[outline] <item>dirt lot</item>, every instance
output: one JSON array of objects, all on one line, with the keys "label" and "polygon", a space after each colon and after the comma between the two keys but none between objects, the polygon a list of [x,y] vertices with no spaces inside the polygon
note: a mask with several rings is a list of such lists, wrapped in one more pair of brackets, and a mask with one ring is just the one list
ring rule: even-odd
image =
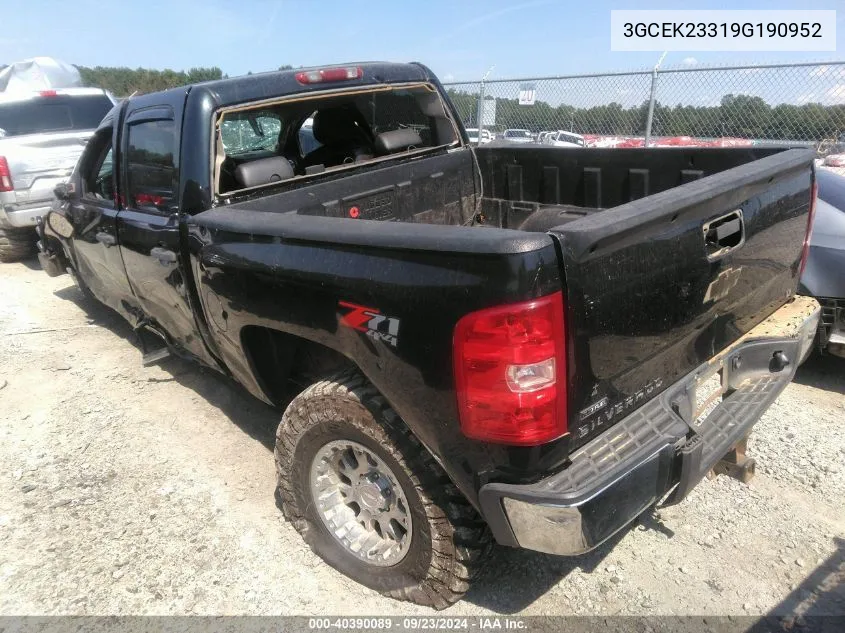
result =
[{"label": "dirt lot", "polygon": [[[169,359],[157,367],[143,368],[130,328],[112,312],[85,299],[66,276],[50,280],[32,263],[0,266],[0,527],[0,614],[410,614],[430,611],[389,600],[346,579],[314,557],[275,507],[272,438],[279,413],[255,400],[227,379],[179,360]],[[598,551],[574,560],[499,548],[495,561],[463,602],[451,608],[448,614],[760,614],[770,612],[845,613],[845,360],[815,358],[800,370],[796,380],[758,424],[749,451],[758,461],[758,475],[749,486],[724,477],[702,483],[683,505],[651,513]]]}]

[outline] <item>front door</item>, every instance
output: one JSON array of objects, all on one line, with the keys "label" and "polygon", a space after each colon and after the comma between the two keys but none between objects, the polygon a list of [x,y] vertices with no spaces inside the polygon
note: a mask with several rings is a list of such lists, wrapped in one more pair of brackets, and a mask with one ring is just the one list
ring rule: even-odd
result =
[{"label": "front door", "polygon": [[116,222],[118,211],[115,192],[115,170],[113,146],[113,127],[109,124],[100,127],[87,146],[80,160],[78,184],[80,190],[68,203],[67,216],[74,228],[72,243],[77,272],[82,281],[100,301],[124,313],[126,305],[133,305],[132,294],[119,250]]},{"label": "front door", "polygon": [[168,107],[144,107],[127,112],[122,142],[124,207],[118,217],[118,238],[129,282],[145,314],[171,337],[173,343],[207,362],[212,362],[198,331],[189,302],[185,271],[189,262],[183,261],[180,240],[178,127],[172,109]]}]

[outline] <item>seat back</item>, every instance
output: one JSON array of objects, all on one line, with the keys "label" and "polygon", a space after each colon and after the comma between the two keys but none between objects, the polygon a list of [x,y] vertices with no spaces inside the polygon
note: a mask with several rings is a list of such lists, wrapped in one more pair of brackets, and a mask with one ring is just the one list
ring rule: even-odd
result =
[{"label": "seat back", "polygon": [[382,156],[411,149],[415,149],[423,146],[423,142],[418,132],[409,128],[404,128],[381,133],[377,136],[374,143],[376,154]]},{"label": "seat back", "polygon": [[256,160],[241,164],[234,170],[234,177],[240,188],[247,188],[284,180],[294,177],[294,170],[289,161],[284,156],[276,156]]},{"label": "seat back", "polygon": [[313,121],[313,136],[322,145],[304,157],[305,167],[321,164],[328,167],[372,158],[372,143],[366,122],[355,108],[347,105],[322,109],[315,114]]}]

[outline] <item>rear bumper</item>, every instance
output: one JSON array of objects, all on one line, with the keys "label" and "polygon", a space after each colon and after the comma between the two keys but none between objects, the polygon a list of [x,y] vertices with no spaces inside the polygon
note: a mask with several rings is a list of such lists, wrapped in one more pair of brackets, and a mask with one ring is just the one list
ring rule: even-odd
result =
[{"label": "rear bumper", "polygon": [[818,343],[820,348],[834,355],[845,357],[845,299],[823,298],[818,298],[822,308],[818,331]]},{"label": "rear bumper", "polygon": [[[820,305],[810,297],[796,297],[727,349],[571,455],[571,464],[558,474],[530,485],[491,483],[482,487],[479,493],[481,509],[499,543],[553,554],[576,555],[593,549],[671,492],[665,503],[678,503],[731,448],[748,435],[753,425],[788,384],[798,366],[810,352],[819,321]],[[722,384],[728,388],[721,402],[705,418],[692,419],[696,404],[695,385],[717,372],[722,372]],[[773,358],[779,352],[790,362],[780,370]]]},{"label": "rear bumper", "polygon": [[0,228],[24,228],[35,227],[37,218],[46,216],[52,206],[52,199],[37,200],[24,203],[17,202],[15,191],[10,192],[0,192]]}]

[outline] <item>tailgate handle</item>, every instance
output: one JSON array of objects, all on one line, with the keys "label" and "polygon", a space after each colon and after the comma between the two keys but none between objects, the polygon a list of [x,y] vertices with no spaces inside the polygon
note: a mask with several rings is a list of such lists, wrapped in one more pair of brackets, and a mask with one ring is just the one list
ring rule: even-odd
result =
[{"label": "tailgate handle", "polygon": [[730,213],[705,223],[702,228],[708,260],[712,261],[722,257],[731,251],[743,245],[745,240],[744,223],[743,215],[741,210],[736,210]]}]

